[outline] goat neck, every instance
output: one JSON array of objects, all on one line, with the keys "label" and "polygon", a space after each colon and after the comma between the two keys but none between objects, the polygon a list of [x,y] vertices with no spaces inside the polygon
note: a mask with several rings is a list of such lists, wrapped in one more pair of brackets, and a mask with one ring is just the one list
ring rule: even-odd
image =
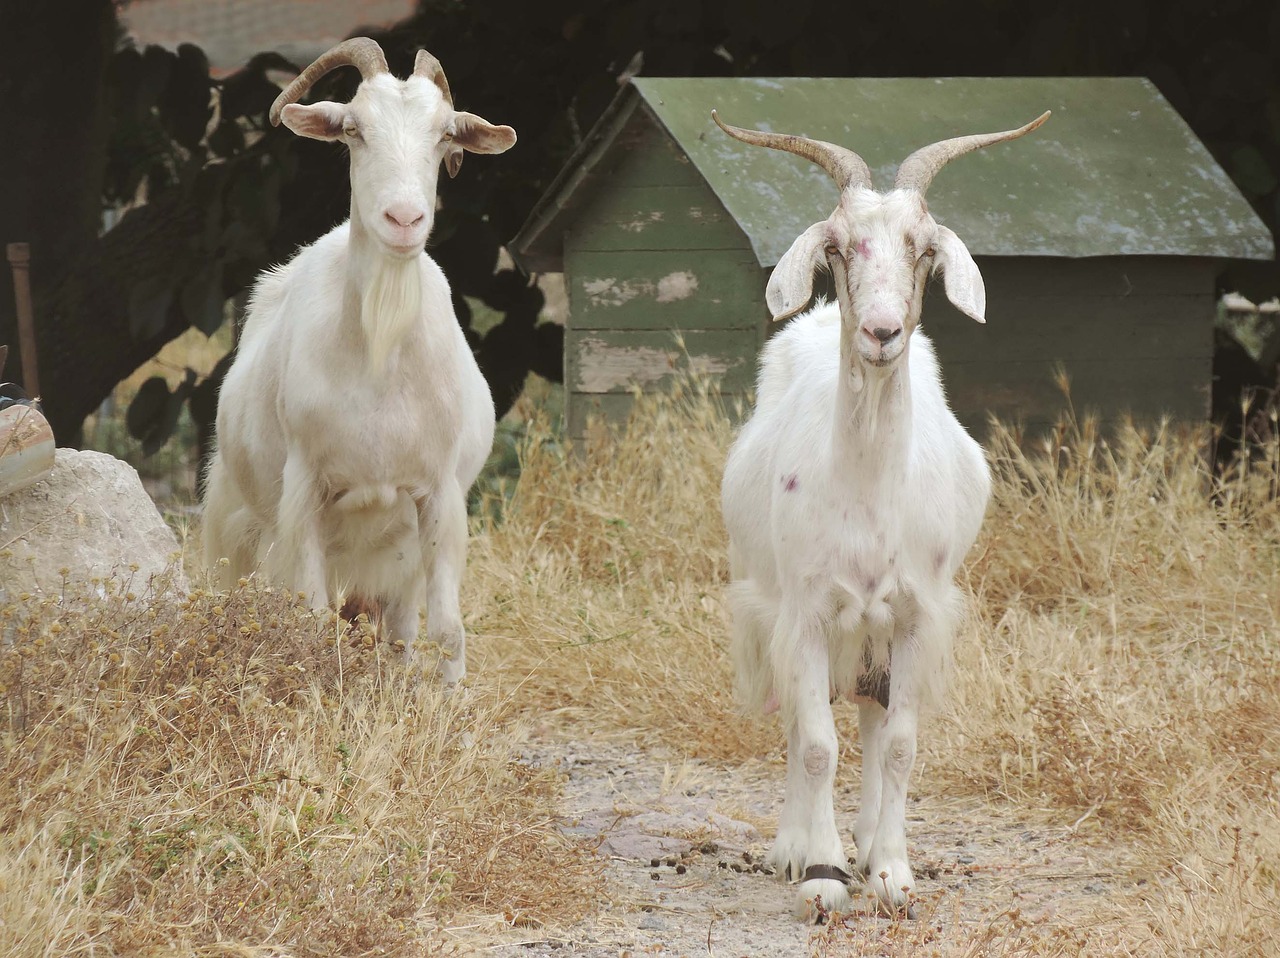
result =
[{"label": "goat neck", "polygon": [[356,198],[353,193],[344,292],[344,319],[363,348],[369,368],[376,373],[384,372],[397,348],[411,328],[423,319],[421,254],[413,257],[393,256],[370,233],[359,215]]},{"label": "goat neck", "polygon": [[832,443],[832,462],[837,475],[855,479],[864,486],[903,475],[909,448],[912,410],[908,342],[901,360],[888,369],[877,368],[867,363],[855,346],[855,337],[861,334],[858,318],[847,308],[845,296],[841,298],[840,368],[837,381]]}]

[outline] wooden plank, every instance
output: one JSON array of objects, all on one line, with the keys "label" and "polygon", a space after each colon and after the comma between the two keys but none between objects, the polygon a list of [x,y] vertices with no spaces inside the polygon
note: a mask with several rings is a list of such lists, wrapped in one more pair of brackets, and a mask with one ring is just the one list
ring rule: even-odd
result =
[{"label": "wooden plank", "polygon": [[618,187],[655,186],[699,186],[703,184],[702,176],[673,138],[660,125],[645,104],[633,113],[593,172],[602,179]]},{"label": "wooden plank", "polygon": [[[622,423],[633,409],[634,397],[632,393],[591,393],[571,392],[566,394],[566,427],[569,437],[576,440],[581,439],[587,434],[589,421],[594,420],[608,424]],[[741,418],[750,413],[750,396],[745,393],[724,393],[722,397],[725,410],[733,418],[737,418],[734,413],[740,409],[744,414]]]},{"label": "wooden plank", "polygon": [[922,327],[934,342],[943,363],[989,359],[1086,361],[1101,358],[1123,358],[1156,359],[1211,354],[1214,302],[1210,295],[1119,297],[1009,296],[989,287],[986,325],[977,325],[953,308],[937,288],[925,303]]},{"label": "wooden plank", "polygon": [[678,333],[673,330],[580,330],[568,329],[565,338],[566,387],[572,391],[586,393],[622,393],[637,388],[647,393],[667,387],[676,372],[689,369],[717,378],[723,390],[733,392],[745,392],[753,386],[760,340],[753,330],[691,330]]},{"label": "wooden plank", "polygon": [[1145,256],[1135,255],[1076,259],[1038,256],[1015,257],[981,256],[974,258],[986,282],[989,303],[996,303],[997,294],[1008,297],[1064,296],[1069,297],[1139,297],[1149,295],[1212,295],[1218,266],[1215,260],[1198,257]]},{"label": "wooden plank", "polygon": [[[1022,447],[1028,450],[1043,449],[1044,440],[1056,431],[1058,421],[1040,420],[1027,420],[1009,426]],[[1105,437],[1113,438],[1130,422],[1140,429],[1153,430],[1158,424],[1158,420],[1150,419],[1129,420],[1122,417],[1099,417],[1094,420],[1100,433]],[[1171,427],[1180,430],[1191,429],[1206,445],[1211,437],[1211,430],[1207,421],[1191,420],[1173,420]],[[985,423],[980,427],[972,427],[969,432],[981,441],[988,441],[991,432]]]},{"label": "wooden plank", "polygon": [[[1141,421],[1155,421],[1165,414],[1180,421],[1202,421],[1208,418],[1211,357],[1206,354],[1162,359],[1123,358],[1086,360],[1063,363],[1070,378],[1071,402],[1079,415],[1094,411],[1112,420],[1127,412]],[[975,434],[984,434],[989,414],[1007,422],[1051,422],[1066,409],[1066,400],[1055,382],[1053,361],[1047,359],[1020,361],[991,359],[968,362],[953,362],[944,366],[943,378],[950,403],[958,418]]]},{"label": "wooden plank", "polygon": [[571,251],[566,253],[566,275],[570,305],[570,325],[575,329],[636,329],[715,328],[761,329],[768,316],[764,301],[765,276],[749,251],[642,250],[638,251]]},{"label": "wooden plank", "polygon": [[570,438],[579,439],[587,434],[588,425],[591,420],[599,420],[606,423],[614,424],[623,422],[631,410],[634,400],[631,394],[610,394],[566,392],[566,428]]},{"label": "wooden plank", "polygon": [[746,249],[748,244],[745,236],[706,186],[665,186],[601,188],[577,214],[565,237],[565,250]]}]

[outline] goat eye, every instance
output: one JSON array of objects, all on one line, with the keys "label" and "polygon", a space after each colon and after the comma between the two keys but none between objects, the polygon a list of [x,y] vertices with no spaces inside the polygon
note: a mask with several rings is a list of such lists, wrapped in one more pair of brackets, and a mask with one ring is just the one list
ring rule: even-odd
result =
[{"label": "goat eye", "polygon": [[361,135],[357,126],[352,123],[349,123],[345,125],[344,124],[343,133],[346,137],[354,139],[360,139]]},{"label": "goat eye", "polygon": [[935,248],[931,245],[925,249],[923,256],[928,257],[933,257],[936,252]]},{"label": "goat eye", "polygon": [[446,130],[443,135],[443,139],[447,141],[453,140],[455,135],[454,131],[450,130]]},{"label": "goat eye", "polygon": [[837,256],[840,252],[839,247],[834,244],[828,244],[825,248],[825,253],[829,256]]}]

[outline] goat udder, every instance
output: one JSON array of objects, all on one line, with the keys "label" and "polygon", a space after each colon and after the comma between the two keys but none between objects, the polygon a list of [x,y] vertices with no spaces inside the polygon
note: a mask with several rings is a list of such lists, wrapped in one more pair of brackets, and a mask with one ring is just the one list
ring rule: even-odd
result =
[{"label": "goat udder", "polygon": [[353,594],[346,598],[339,612],[340,616],[349,623],[353,623],[359,615],[364,614],[371,623],[377,623],[381,618],[383,610],[383,603],[380,598]]}]

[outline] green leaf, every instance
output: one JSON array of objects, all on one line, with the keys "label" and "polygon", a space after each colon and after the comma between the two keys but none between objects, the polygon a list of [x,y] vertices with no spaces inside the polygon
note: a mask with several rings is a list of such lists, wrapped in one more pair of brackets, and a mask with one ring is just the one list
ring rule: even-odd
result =
[{"label": "green leaf", "polygon": [[126,414],[126,424],[130,434],[141,441],[144,455],[151,455],[158,451],[172,435],[182,411],[183,405],[194,390],[196,378],[195,370],[187,369],[185,379],[171,393],[162,377],[152,377],[146,381],[135,396]]},{"label": "green leaf", "polygon": [[300,68],[277,53],[261,53],[254,56],[243,69],[231,75],[222,81],[221,109],[224,117],[251,116],[265,114],[274,100],[280,93],[280,87],[268,80],[265,74],[268,69],[296,73]]},{"label": "green leaf", "polygon": [[233,118],[224,116],[208,137],[208,144],[211,150],[219,156],[227,158],[245,148],[245,138],[239,125]]},{"label": "green leaf", "polygon": [[1246,145],[1233,150],[1230,159],[1230,171],[1232,178],[1246,195],[1254,197],[1266,195],[1277,187],[1277,176],[1259,150],[1252,146]]},{"label": "green leaf", "polygon": [[160,117],[169,135],[182,146],[193,151],[203,138],[212,112],[211,83],[208,73],[208,60],[197,46],[185,43],[180,45],[169,74],[167,82],[158,102]]},{"label": "green leaf", "polygon": [[144,382],[131,402],[126,413],[126,425],[130,435],[138,439],[142,439],[150,434],[162,417],[170,396],[166,382],[163,377],[154,376]]},{"label": "green leaf", "polygon": [[183,313],[189,323],[207,335],[211,335],[221,326],[224,317],[223,268],[221,262],[215,262],[186,281],[181,291],[180,302]]},{"label": "green leaf", "polygon": [[141,281],[131,289],[129,297],[129,320],[130,332],[134,339],[145,339],[161,333],[166,323],[168,311],[173,301],[174,281],[171,276],[155,276]]}]

